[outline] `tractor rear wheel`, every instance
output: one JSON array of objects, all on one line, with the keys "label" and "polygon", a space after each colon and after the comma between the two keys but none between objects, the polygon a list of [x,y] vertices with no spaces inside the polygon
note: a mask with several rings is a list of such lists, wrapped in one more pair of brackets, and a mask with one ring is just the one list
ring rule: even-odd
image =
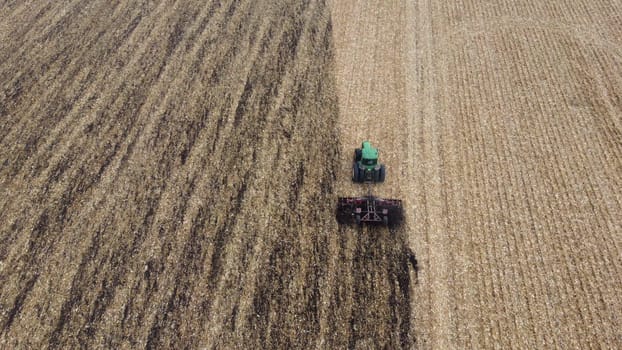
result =
[{"label": "tractor rear wheel", "polygon": [[356,162],[354,163],[353,164],[352,181],[355,182],[360,182],[360,171],[357,163]]},{"label": "tractor rear wheel", "polygon": [[384,165],[381,165],[380,170],[379,168],[379,173],[378,182],[384,182],[385,180],[386,174],[386,170]]},{"label": "tractor rear wheel", "polygon": [[372,176],[373,182],[380,182],[380,169],[374,169],[372,172]]},{"label": "tractor rear wheel", "polygon": [[354,156],[355,162],[359,162],[362,158],[362,149],[358,148],[356,148],[354,154]]}]

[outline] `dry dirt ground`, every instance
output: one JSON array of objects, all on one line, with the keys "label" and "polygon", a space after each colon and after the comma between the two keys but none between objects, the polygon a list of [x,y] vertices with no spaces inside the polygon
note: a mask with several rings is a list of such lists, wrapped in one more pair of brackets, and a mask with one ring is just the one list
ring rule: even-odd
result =
[{"label": "dry dirt ground", "polygon": [[[0,348],[388,348],[622,348],[622,71],[622,4],[614,1],[431,1],[178,1],[0,1]],[[406,222],[398,229],[338,226],[334,218],[336,196],[365,194],[366,188],[349,182],[352,149],[366,137],[377,143],[388,169],[387,182],[373,187],[374,194],[404,199]]]}]

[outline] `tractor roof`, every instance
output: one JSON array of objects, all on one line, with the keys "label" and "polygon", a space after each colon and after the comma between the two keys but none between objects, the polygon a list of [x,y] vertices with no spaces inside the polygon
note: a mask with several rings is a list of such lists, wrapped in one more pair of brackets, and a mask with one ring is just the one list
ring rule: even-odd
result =
[{"label": "tractor roof", "polygon": [[372,147],[370,142],[365,140],[362,144],[362,158],[365,159],[377,159],[378,157],[378,152],[377,148]]}]

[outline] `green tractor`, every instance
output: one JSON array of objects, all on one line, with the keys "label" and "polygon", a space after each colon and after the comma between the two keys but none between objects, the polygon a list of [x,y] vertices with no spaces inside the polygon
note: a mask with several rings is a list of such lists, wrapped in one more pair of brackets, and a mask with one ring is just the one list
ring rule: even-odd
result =
[{"label": "green tractor", "polygon": [[378,182],[384,182],[386,174],[385,166],[381,164],[378,164],[378,149],[373,147],[369,141],[364,141],[361,148],[354,149],[353,172],[352,179],[354,182],[363,183],[369,182],[373,183]]},{"label": "green tractor", "polygon": [[369,141],[362,142],[362,147],[355,150],[353,164],[353,181],[367,184],[367,195],[356,197],[338,197],[336,209],[336,215],[337,221],[341,224],[346,224],[355,223],[356,225],[367,224],[371,225],[380,224],[391,227],[395,227],[400,225],[403,219],[403,205],[401,200],[397,199],[389,199],[377,197],[371,194],[371,183],[378,182],[383,182],[385,179],[385,167],[378,163],[378,150],[372,146]]}]

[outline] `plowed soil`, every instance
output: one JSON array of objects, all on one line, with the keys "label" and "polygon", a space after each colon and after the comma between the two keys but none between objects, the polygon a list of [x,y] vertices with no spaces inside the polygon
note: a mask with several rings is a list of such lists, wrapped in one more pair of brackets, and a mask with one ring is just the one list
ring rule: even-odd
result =
[{"label": "plowed soil", "polygon": [[[0,1],[0,348],[206,348],[213,349],[312,348],[325,349],[426,348],[622,348],[622,39],[621,4],[610,1],[487,2],[377,1],[139,1],[70,0],[62,2]],[[386,183],[371,186],[373,194],[404,200],[406,220],[399,228],[339,226],[334,217],[336,197],[366,195],[368,187],[350,183],[351,152],[364,138],[372,140],[388,170]]]}]

